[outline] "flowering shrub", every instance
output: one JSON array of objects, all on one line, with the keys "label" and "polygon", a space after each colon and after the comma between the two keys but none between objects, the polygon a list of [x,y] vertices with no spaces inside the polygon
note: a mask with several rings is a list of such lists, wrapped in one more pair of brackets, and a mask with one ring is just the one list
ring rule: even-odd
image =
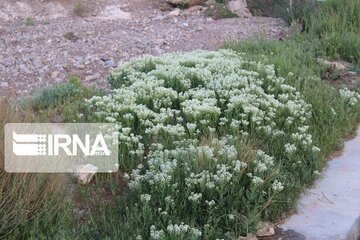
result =
[{"label": "flowering shrub", "polygon": [[342,99],[344,100],[346,107],[350,108],[356,106],[360,100],[360,94],[356,92],[348,90],[349,89],[340,89],[340,94]]},{"label": "flowering shrub", "polygon": [[[289,208],[294,201],[290,196],[298,193],[300,189],[314,179],[319,165],[319,148],[314,145],[308,126],[312,115],[312,108],[295,88],[285,83],[286,79],[276,76],[274,66],[246,60],[243,55],[227,50],[222,50],[215,52],[196,51],[188,54],[176,54],[159,57],[148,57],[125,64],[110,76],[110,82],[114,89],[108,96],[94,97],[87,101],[87,121],[117,123],[120,134],[120,156],[119,163],[128,183],[129,191],[121,203],[124,209],[120,215],[125,223],[121,226],[129,239],[232,239],[256,228],[257,221],[263,218],[274,218],[281,214],[283,210]],[[349,105],[357,104],[360,97],[344,90],[342,94]]]}]

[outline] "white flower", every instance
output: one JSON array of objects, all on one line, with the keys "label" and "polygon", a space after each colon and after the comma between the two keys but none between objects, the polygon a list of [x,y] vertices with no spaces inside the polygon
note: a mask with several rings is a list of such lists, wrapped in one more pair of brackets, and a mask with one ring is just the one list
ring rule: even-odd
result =
[{"label": "white flower", "polygon": [[342,98],[343,98],[347,105],[349,105],[351,107],[355,106],[360,100],[360,94],[356,92],[352,91],[349,90],[345,88],[346,89],[340,89],[339,91]]},{"label": "white flower", "polygon": [[252,182],[256,185],[261,185],[264,181],[264,180],[257,176],[255,176],[252,178]]},{"label": "white flower", "polygon": [[156,240],[160,239],[164,237],[164,231],[162,230],[156,230],[156,228],[153,224],[150,228],[150,238]]},{"label": "white flower", "polygon": [[282,183],[277,180],[275,180],[272,185],[272,189],[277,192],[279,192],[283,190],[284,189],[284,185],[283,187]]},{"label": "white flower", "polygon": [[206,200],[205,203],[210,207],[215,205],[215,201],[213,200],[210,201]]},{"label": "white flower", "polygon": [[321,149],[315,146],[313,146],[312,149],[313,152],[320,152],[321,150]]},{"label": "white flower", "polygon": [[198,201],[202,198],[202,194],[201,193],[197,193],[191,192],[190,197],[189,195],[188,200],[192,201],[193,202],[200,202]]},{"label": "white flower", "polygon": [[151,195],[147,194],[144,194],[140,195],[140,200],[144,203],[149,203],[151,199]]},{"label": "white flower", "polygon": [[291,155],[295,153],[297,150],[297,148],[295,144],[286,143],[284,147],[285,147],[285,152]]}]

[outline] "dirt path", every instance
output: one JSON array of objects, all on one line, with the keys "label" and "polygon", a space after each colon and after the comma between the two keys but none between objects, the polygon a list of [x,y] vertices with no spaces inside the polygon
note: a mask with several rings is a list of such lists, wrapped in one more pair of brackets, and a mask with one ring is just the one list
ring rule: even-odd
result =
[{"label": "dirt path", "polygon": [[[139,0],[126,4],[127,0],[116,1],[116,5],[108,1],[100,6],[101,1],[97,2],[93,12],[86,17],[76,17],[71,15],[73,7],[62,3],[51,1],[52,7],[46,7],[42,10],[38,7],[36,11],[27,10],[27,12],[5,19],[8,7],[0,6],[0,54],[0,96],[9,94],[24,95],[39,87],[66,81],[70,75],[75,74],[80,76],[85,84],[95,84],[100,87],[106,87],[106,77],[112,69],[127,60],[146,54],[156,55],[176,51],[189,51],[197,49],[217,49],[225,40],[251,38],[257,36],[263,36],[271,38],[278,38],[286,27],[285,23],[279,19],[267,18],[239,18],[215,20],[207,17],[200,11],[189,12],[184,10],[177,16],[172,16],[167,12],[163,12],[149,4],[140,4]],[[34,18],[34,26],[25,26],[24,21],[25,16]],[[37,6],[45,6],[49,5],[31,0],[23,2],[36,2]],[[12,2],[14,6],[20,2]]]}]

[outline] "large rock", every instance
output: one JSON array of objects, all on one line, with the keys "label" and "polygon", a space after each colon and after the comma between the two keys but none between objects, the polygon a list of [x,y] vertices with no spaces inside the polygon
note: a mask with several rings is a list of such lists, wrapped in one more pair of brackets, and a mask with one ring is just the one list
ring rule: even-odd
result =
[{"label": "large rock", "polygon": [[248,11],[246,0],[231,0],[233,1],[229,1],[228,5],[230,10],[238,16],[241,17],[250,17],[252,16],[249,10]]}]

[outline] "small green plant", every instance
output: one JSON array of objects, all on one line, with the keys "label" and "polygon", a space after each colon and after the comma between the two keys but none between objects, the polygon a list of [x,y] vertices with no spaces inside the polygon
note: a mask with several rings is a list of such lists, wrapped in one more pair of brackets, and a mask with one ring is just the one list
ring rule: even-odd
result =
[{"label": "small green plant", "polygon": [[34,92],[30,98],[26,100],[25,106],[29,106],[35,111],[40,112],[43,117],[48,120],[53,118],[57,118],[61,115],[61,121],[72,122],[76,120],[81,113],[83,104],[85,99],[89,98],[95,95],[100,95],[103,93],[101,91],[97,90],[93,87],[84,86],[81,82],[80,76],[75,75],[71,75],[67,83],[62,83],[40,89]]},{"label": "small green plant", "polygon": [[272,17],[279,17],[286,21],[289,25],[290,24],[295,21],[302,22],[300,23],[305,24],[305,19],[309,16],[315,11],[316,1],[312,0],[247,0],[250,11],[255,15],[258,15]]},{"label": "small green plant", "polygon": [[84,17],[86,14],[88,10],[88,8],[85,3],[84,0],[77,0],[75,4],[75,6],[73,10],[73,13],[77,16]]},{"label": "small green plant", "polygon": [[230,10],[227,4],[227,1],[223,3],[218,3],[218,2],[214,4],[209,6],[205,13],[206,15],[215,19],[231,18],[235,18],[238,17],[237,15]]},{"label": "small green plant", "polygon": [[27,17],[24,22],[25,26],[34,26],[34,22],[32,18],[31,17]]},{"label": "small green plant", "polygon": [[56,84],[56,85],[43,88],[34,92],[30,99],[31,105],[35,110],[41,110],[56,106],[57,105],[62,104],[70,98],[76,95],[81,91],[78,87],[71,83],[62,83],[60,84]]}]

